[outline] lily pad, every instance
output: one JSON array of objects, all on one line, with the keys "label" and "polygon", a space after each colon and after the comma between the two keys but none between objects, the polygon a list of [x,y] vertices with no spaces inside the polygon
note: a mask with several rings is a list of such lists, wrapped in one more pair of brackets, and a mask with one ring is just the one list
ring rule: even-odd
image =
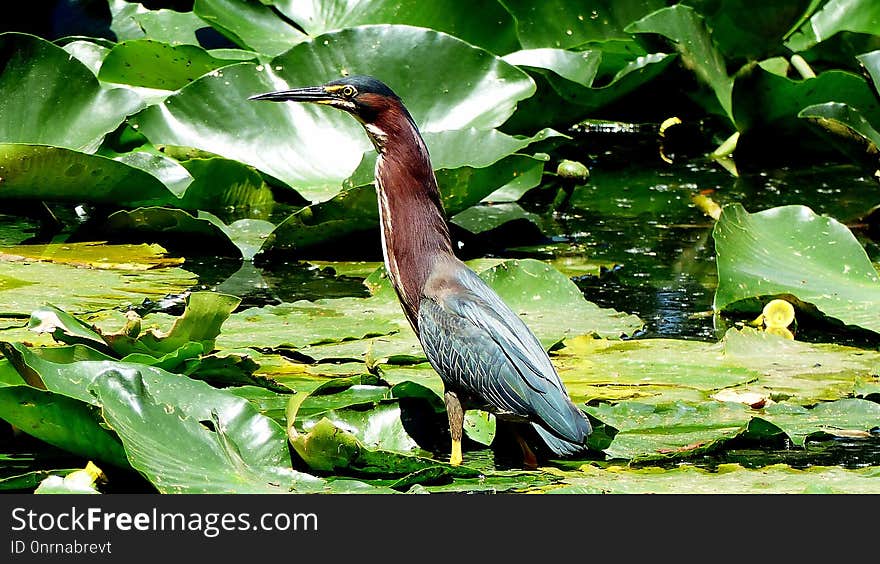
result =
[{"label": "lily pad", "polygon": [[124,450],[116,436],[101,425],[99,415],[93,407],[64,395],[27,386],[22,379],[21,385],[0,385],[0,418],[13,425],[26,433],[56,447],[86,458],[100,460],[124,468],[129,467]]},{"label": "lily pad", "polygon": [[732,204],[724,207],[713,233],[716,249],[719,280],[713,307],[718,310],[735,308],[740,301],[747,300],[746,307],[756,299],[769,296],[791,295],[801,302],[815,308],[822,314],[841,323],[880,332],[880,321],[875,313],[880,297],[880,278],[864,250],[850,231],[833,218],[817,215],[805,206],[784,206],[750,214],[740,204]]},{"label": "lily pad", "polygon": [[419,0],[380,0],[367,3],[352,3],[346,0],[271,0],[271,4],[313,36],[334,30],[370,24],[403,24],[434,29],[452,35],[497,54],[507,53],[518,48],[512,18],[503,7],[495,2],[482,2],[477,9],[467,0],[427,4]]},{"label": "lily pad", "polygon": [[811,408],[787,404],[777,404],[767,407],[761,417],[784,431],[796,446],[803,447],[808,439],[815,435],[836,435],[843,436],[847,432],[855,432],[867,437],[869,431],[880,428],[880,405],[874,402],[861,399],[850,398],[821,403]]},{"label": "lily pad", "polygon": [[171,91],[180,89],[206,73],[221,67],[238,61],[217,58],[198,46],[193,44],[173,45],[150,39],[119,42],[105,57],[98,77],[100,81]]},{"label": "lily pad", "polygon": [[694,71],[699,78],[712,88],[723,112],[733,121],[732,98],[733,79],[728,75],[724,58],[714,45],[708,29],[702,16],[695,10],[689,6],[678,4],[652,13],[626,27],[628,33],[654,33],[662,35],[674,42],[682,58],[682,62],[685,67]]},{"label": "lily pad", "polygon": [[0,50],[3,54],[0,64],[0,142],[46,144],[87,152],[94,152],[107,133],[114,130],[126,117],[143,107],[140,97],[127,89],[104,89],[88,68],[62,48],[35,36],[17,33],[0,33]]},{"label": "lily pad", "polygon": [[582,293],[572,281],[545,263],[532,259],[507,261],[482,273],[482,277],[514,311],[518,313],[547,348],[569,337],[588,334],[614,338],[631,334],[644,325],[638,317],[611,309],[604,309],[584,299]]},{"label": "lily pad", "polygon": [[723,341],[726,361],[761,373],[756,381],[732,389],[737,391],[754,392],[793,404],[810,406],[822,401],[837,400],[855,395],[860,385],[872,378],[880,361],[879,352],[829,343],[808,343],[786,339],[761,331],[745,328],[741,330],[728,330]]},{"label": "lily pad", "polygon": [[193,13],[230,40],[243,47],[271,56],[278,55],[288,50],[294,45],[307,39],[307,35],[277,16],[270,7],[258,2],[249,2],[238,0],[194,0]]},{"label": "lily pad", "polygon": [[582,337],[565,341],[566,346],[554,353],[552,359],[573,400],[579,403],[597,400],[615,401],[627,398],[653,398],[650,403],[687,399],[698,400],[704,399],[713,391],[756,381],[761,373],[754,368],[738,365],[725,357],[722,345],[671,339],[653,339],[613,341]]},{"label": "lily pad", "polygon": [[797,32],[786,40],[786,46],[793,51],[803,51],[818,43],[823,41],[842,31],[846,31],[876,34],[880,33],[880,6],[871,0],[829,0],[804,23]]},{"label": "lily pad", "polygon": [[[217,391],[209,393],[218,399],[222,393],[226,405],[214,403],[193,411],[181,406],[182,397],[174,403],[162,402],[149,392],[160,384],[145,379],[142,372],[133,367],[100,371],[100,377],[93,380],[92,387],[107,422],[121,437],[132,465],[147,477],[161,493],[267,493],[314,492],[323,490],[323,480],[290,469],[287,453],[277,447],[284,447],[283,436],[278,434],[282,430],[263,416],[255,413],[245,400]],[[202,383],[204,393],[213,388]]]},{"label": "lily pad", "polygon": [[21,261],[26,262],[37,261],[100,269],[137,271],[178,266],[185,261],[181,258],[167,256],[167,251],[159,245],[140,244],[112,245],[96,242],[84,242],[82,243],[60,243],[21,245],[0,247],[0,261]]},{"label": "lily pad", "polygon": [[602,405],[596,407],[588,406],[584,409],[588,414],[618,430],[611,444],[605,451],[609,457],[640,461],[658,459],[688,457],[702,453],[744,432],[753,415],[749,407],[738,403],[723,402],[707,403],[694,403],[676,402],[652,405],[631,401],[625,401],[612,406]]},{"label": "lily pad", "polygon": [[658,0],[641,1],[637,0],[589,0],[581,2],[571,2],[567,0],[550,0],[536,4],[527,0],[502,0],[504,5],[516,20],[517,35],[523,47],[527,49],[550,47],[566,49],[579,46],[589,42],[601,42],[616,39],[631,39],[624,29],[628,24],[648,14],[665,6],[665,2]]},{"label": "lily pad", "polygon": [[158,205],[178,201],[177,197],[158,178],[141,169],[107,157],[92,155],[64,148],[40,145],[9,143],[0,143],[0,174],[4,178],[0,188],[0,199],[39,199],[80,203],[84,202],[120,206]]},{"label": "lily pad", "polygon": [[74,314],[139,304],[148,296],[158,299],[170,294],[179,294],[197,282],[194,274],[180,268],[165,268],[134,272],[130,271],[82,268],[43,262],[22,263],[0,261],[0,281],[8,281],[0,286],[0,314],[28,314],[49,302],[66,311]]},{"label": "lily pad", "polygon": [[[296,452],[313,469],[326,472],[342,470],[367,475],[389,476],[407,474],[428,468],[441,469],[441,476],[476,477],[480,473],[465,466],[454,466],[432,459],[366,447],[354,435],[337,427],[329,419],[322,419],[315,424],[307,434],[295,434],[291,439],[291,444]],[[435,481],[439,476],[431,475]]]}]

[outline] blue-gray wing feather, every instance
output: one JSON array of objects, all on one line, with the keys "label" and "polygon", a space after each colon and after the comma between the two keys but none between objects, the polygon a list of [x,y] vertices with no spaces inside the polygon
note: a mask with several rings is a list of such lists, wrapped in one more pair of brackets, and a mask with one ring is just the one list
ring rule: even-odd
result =
[{"label": "blue-gray wing feather", "polygon": [[[533,421],[547,441],[546,432],[580,445],[591,430],[584,415],[571,403],[561,381],[539,341],[518,316],[471,270],[462,269],[454,276],[460,290],[422,300],[419,310],[419,334],[426,354],[447,385],[472,397],[481,399],[497,412],[510,414]],[[572,447],[553,450],[572,453],[576,449]]]}]

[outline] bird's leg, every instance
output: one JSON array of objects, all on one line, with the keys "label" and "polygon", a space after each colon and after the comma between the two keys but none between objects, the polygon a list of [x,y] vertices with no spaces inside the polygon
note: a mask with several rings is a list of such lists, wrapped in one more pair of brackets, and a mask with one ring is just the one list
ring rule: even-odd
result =
[{"label": "bird's leg", "polygon": [[464,410],[458,397],[454,392],[446,391],[444,395],[444,399],[447,411],[452,445],[451,446],[450,464],[456,466],[461,464],[463,459],[462,454],[462,443]]},{"label": "bird's leg", "polygon": [[514,431],[515,438],[522,451],[524,468],[529,469],[536,469],[538,465],[537,457],[528,445],[525,440],[518,432]]}]

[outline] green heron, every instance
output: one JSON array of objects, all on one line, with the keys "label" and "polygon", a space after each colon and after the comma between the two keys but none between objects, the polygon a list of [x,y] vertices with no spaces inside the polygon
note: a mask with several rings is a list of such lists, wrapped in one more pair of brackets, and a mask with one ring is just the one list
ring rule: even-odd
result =
[{"label": "green heron", "polygon": [[[546,445],[558,456],[583,452],[591,427],[585,415],[572,403],[544,348],[518,315],[513,312],[487,284],[455,256],[437,184],[428,151],[415,122],[401,100],[387,85],[369,76],[350,76],[322,85],[268,93],[250,97],[255,100],[307,102],[331,106],[348,112],[362,124],[378,153],[375,172],[385,267],[407,318],[418,337],[428,359],[442,380],[452,442],[450,462],[456,465],[462,462],[461,444],[465,409],[482,409],[494,413],[499,420],[531,425]],[[516,435],[527,465],[534,465],[537,459],[520,434]]]}]

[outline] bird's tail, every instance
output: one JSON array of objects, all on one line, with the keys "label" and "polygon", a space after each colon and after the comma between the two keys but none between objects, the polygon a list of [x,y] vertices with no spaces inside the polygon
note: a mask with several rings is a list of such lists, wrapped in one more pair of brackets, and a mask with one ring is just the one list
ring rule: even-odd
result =
[{"label": "bird's tail", "polygon": [[562,456],[568,456],[580,453],[587,449],[586,442],[587,438],[592,431],[591,425],[587,419],[583,416],[583,424],[579,425],[579,429],[582,433],[580,440],[576,441],[558,436],[539,424],[534,422],[532,425],[542,439],[555,454]]}]

